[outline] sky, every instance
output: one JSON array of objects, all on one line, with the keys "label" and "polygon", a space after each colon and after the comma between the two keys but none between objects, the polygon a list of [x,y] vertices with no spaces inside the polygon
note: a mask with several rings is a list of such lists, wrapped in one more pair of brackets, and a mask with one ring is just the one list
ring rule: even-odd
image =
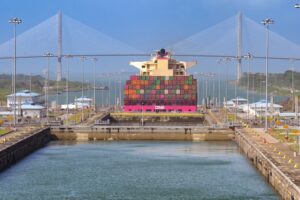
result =
[{"label": "sky", "polygon": [[[60,10],[66,15],[74,19],[132,47],[150,53],[155,50],[165,47],[169,47],[226,19],[235,15],[240,11],[253,20],[258,22],[267,17],[274,19],[276,23],[270,28],[275,32],[295,43],[300,45],[300,9],[295,9],[294,4],[299,2],[296,0],[190,0],[25,0],[1,0],[0,3],[1,10],[0,15],[0,45],[12,38],[12,27],[8,22],[9,19],[16,16],[21,18],[23,22],[18,28],[18,33],[22,33],[54,15]],[[116,71],[121,68],[129,71],[128,62],[120,63],[121,67],[113,69]],[[2,70],[0,62],[0,72],[8,72],[6,63]],[[34,73],[38,73],[42,71],[39,67]],[[27,70],[21,67],[20,72]]]}]

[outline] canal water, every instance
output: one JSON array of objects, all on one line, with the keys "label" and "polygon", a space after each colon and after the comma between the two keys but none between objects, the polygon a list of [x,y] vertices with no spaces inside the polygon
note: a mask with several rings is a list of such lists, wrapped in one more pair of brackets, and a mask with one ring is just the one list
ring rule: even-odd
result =
[{"label": "canal water", "polygon": [[[227,84],[228,88],[226,93],[226,82],[221,80],[219,88],[219,82],[215,81],[213,82],[211,81],[207,83],[202,80],[198,81],[198,87],[197,91],[198,95],[198,104],[200,105],[206,97],[218,99],[220,94],[220,101],[223,103],[227,93],[227,99],[230,100],[236,96],[245,98],[247,97],[247,93],[246,89],[242,88],[235,88],[235,84]],[[98,106],[105,105],[119,105],[120,101],[123,104],[124,95],[123,92],[125,81],[117,81],[113,80],[109,81],[101,80],[97,80],[96,87],[101,87],[107,86],[110,90],[96,90],[95,94],[96,98],[96,103]],[[62,93],[49,95],[49,102],[58,102],[58,104],[67,104],[67,93],[62,91],[60,92]],[[263,87],[256,92],[250,91],[249,94],[249,102],[252,103],[261,100],[265,99],[265,91]],[[73,103],[75,98],[78,98],[82,96],[82,91],[77,91],[73,92],[69,92],[69,103]],[[83,95],[90,98],[94,97],[93,87],[92,86],[84,88]],[[280,96],[274,96],[274,103],[280,103],[288,97]]]},{"label": "canal water", "polygon": [[250,163],[239,153],[238,148],[233,142],[184,142],[144,141],[125,141],[117,142],[98,142],[78,143],[52,142],[47,146],[35,152],[7,170],[0,174],[0,199],[6,200],[19,199],[25,200],[40,199],[55,199],[59,200],[66,199],[76,199],[144,200],[199,200],[203,199],[207,200],[216,199],[228,200],[243,199],[256,199],[267,200],[280,199],[277,195]]}]

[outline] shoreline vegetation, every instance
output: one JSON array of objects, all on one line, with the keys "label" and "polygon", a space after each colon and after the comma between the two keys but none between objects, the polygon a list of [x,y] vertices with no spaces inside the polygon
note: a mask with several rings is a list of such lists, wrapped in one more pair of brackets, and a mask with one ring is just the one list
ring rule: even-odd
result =
[{"label": "shoreline vegetation", "polygon": [[[30,76],[28,75],[18,74],[16,77],[16,90],[17,92],[21,90],[27,89],[28,90],[31,88],[32,91],[37,93],[44,94],[44,88],[46,80],[45,78],[39,75],[34,75]],[[11,85],[12,85],[11,75],[5,74],[0,74],[0,101],[6,101],[6,96],[12,93]],[[82,83],[77,81],[69,81],[69,91],[81,91],[82,87]],[[56,94],[57,90],[56,86],[57,82],[54,80],[49,80],[49,94]],[[58,92],[64,92],[66,89],[66,80],[64,77],[62,80],[58,82]],[[86,91],[87,90],[89,86],[89,84],[85,83],[84,86]]]},{"label": "shoreline vegetation", "polygon": [[[280,103],[283,107],[282,111],[292,111],[294,108],[294,101],[293,96],[298,96],[298,106],[300,102],[300,72],[292,71],[293,70],[288,70],[283,73],[268,73],[268,94],[276,96],[284,96],[288,98]],[[265,73],[249,73],[249,81],[250,91],[260,93],[260,92],[265,93]],[[238,87],[245,89],[247,88],[248,78],[248,74],[244,73],[242,77],[238,83]]]},{"label": "shoreline vegetation", "polygon": [[[268,76],[268,85],[269,85],[268,89],[269,93],[274,95],[277,96],[292,96],[293,89],[292,89],[294,86],[294,95],[300,96],[300,72],[293,71],[289,70],[288,70],[283,73],[269,73]],[[249,76],[249,83],[250,91],[259,92],[265,92],[265,74],[263,73],[250,73]],[[242,77],[238,83],[238,87],[243,88],[247,88],[248,73],[244,73]]]}]

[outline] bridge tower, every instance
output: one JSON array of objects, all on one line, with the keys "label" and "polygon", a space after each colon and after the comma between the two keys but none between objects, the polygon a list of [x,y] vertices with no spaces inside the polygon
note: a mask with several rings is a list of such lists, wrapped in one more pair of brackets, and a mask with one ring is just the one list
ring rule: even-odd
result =
[{"label": "bridge tower", "polygon": [[238,22],[237,25],[237,81],[239,81],[241,79],[242,75],[242,56],[243,42],[243,38],[242,25],[243,17],[241,12],[239,12],[237,16],[238,20],[236,21]]},{"label": "bridge tower", "polygon": [[63,12],[59,11],[57,16],[58,18],[58,32],[57,43],[58,41],[57,46],[57,69],[56,74],[57,72],[56,76],[57,75],[56,77],[57,81],[61,81],[62,77],[62,61],[61,63],[62,59],[62,13]]}]

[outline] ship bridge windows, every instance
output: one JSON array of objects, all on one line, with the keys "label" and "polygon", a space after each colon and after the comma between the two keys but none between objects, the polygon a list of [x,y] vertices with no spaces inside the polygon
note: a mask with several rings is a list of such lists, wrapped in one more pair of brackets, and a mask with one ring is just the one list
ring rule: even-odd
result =
[{"label": "ship bridge windows", "polygon": [[173,64],[169,64],[168,67],[168,69],[175,69],[176,67],[177,66]]}]

